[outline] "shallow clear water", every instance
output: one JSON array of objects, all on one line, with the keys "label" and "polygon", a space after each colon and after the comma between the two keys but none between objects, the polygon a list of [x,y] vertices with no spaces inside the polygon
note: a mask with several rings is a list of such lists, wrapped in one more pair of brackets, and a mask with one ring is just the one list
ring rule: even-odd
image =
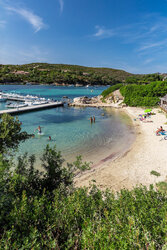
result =
[{"label": "shallow clear water", "polygon": [[[81,154],[85,160],[92,161],[96,163],[112,154],[115,155],[120,153],[129,147],[134,139],[134,132],[132,127],[130,118],[122,112],[108,108],[91,108],[93,107],[81,108],[71,107],[65,106],[41,111],[26,113],[19,116],[19,118],[22,123],[22,128],[29,133],[34,133],[35,137],[21,144],[19,150],[19,154],[28,151],[29,154],[35,154],[39,160],[43,150],[47,144],[53,145],[57,144],[57,149],[61,151],[66,160],[74,160],[76,156]],[[103,91],[104,87],[88,88],[40,86],[16,86],[12,85],[0,86],[0,90],[13,91],[23,94],[32,94],[55,99],[60,99],[64,96],[71,98],[85,95],[90,96],[98,95]],[[41,126],[43,135],[39,135],[35,130],[39,125]],[[89,117],[95,116],[96,122],[91,125]],[[4,109],[4,103],[0,103],[0,109]],[[49,136],[53,139],[49,141]]]}]

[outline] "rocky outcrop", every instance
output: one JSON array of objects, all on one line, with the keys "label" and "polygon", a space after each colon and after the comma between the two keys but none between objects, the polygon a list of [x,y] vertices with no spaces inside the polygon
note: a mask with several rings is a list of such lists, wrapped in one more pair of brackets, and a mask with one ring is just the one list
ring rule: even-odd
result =
[{"label": "rocky outcrop", "polygon": [[94,97],[90,98],[86,96],[82,96],[84,97],[78,97],[73,99],[73,103],[76,104],[74,103],[81,104],[94,104],[99,102],[99,97]]}]

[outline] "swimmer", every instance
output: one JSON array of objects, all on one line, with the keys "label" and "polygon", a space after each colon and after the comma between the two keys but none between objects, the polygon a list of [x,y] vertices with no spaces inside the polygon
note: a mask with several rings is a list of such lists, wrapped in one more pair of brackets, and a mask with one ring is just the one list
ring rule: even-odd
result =
[{"label": "swimmer", "polygon": [[36,135],[32,134],[32,138],[35,138],[35,136]]},{"label": "swimmer", "polygon": [[51,136],[49,136],[49,141],[51,141]]}]

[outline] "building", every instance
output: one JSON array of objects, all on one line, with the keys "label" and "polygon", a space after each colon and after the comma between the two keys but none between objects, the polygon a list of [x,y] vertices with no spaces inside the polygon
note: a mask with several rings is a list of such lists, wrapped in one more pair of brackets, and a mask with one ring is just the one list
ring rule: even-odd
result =
[{"label": "building", "polygon": [[163,96],[165,97],[160,98],[161,102],[160,104],[161,108],[165,110],[166,112],[167,110],[167,95]]},{"label": "building", "polygon": [[22,71],[16,71],[12,72],[13,74],[18,75],[28,75],[29,73],[30,72]]}]

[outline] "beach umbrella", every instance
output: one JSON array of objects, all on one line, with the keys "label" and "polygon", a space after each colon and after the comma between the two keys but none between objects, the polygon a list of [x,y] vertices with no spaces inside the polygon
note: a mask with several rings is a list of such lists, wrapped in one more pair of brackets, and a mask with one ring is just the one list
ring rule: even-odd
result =
[{"label": "beach umbrella", "polygon": [[143,112],[148,113],[152,111],[152,109],[147,109]]}]

